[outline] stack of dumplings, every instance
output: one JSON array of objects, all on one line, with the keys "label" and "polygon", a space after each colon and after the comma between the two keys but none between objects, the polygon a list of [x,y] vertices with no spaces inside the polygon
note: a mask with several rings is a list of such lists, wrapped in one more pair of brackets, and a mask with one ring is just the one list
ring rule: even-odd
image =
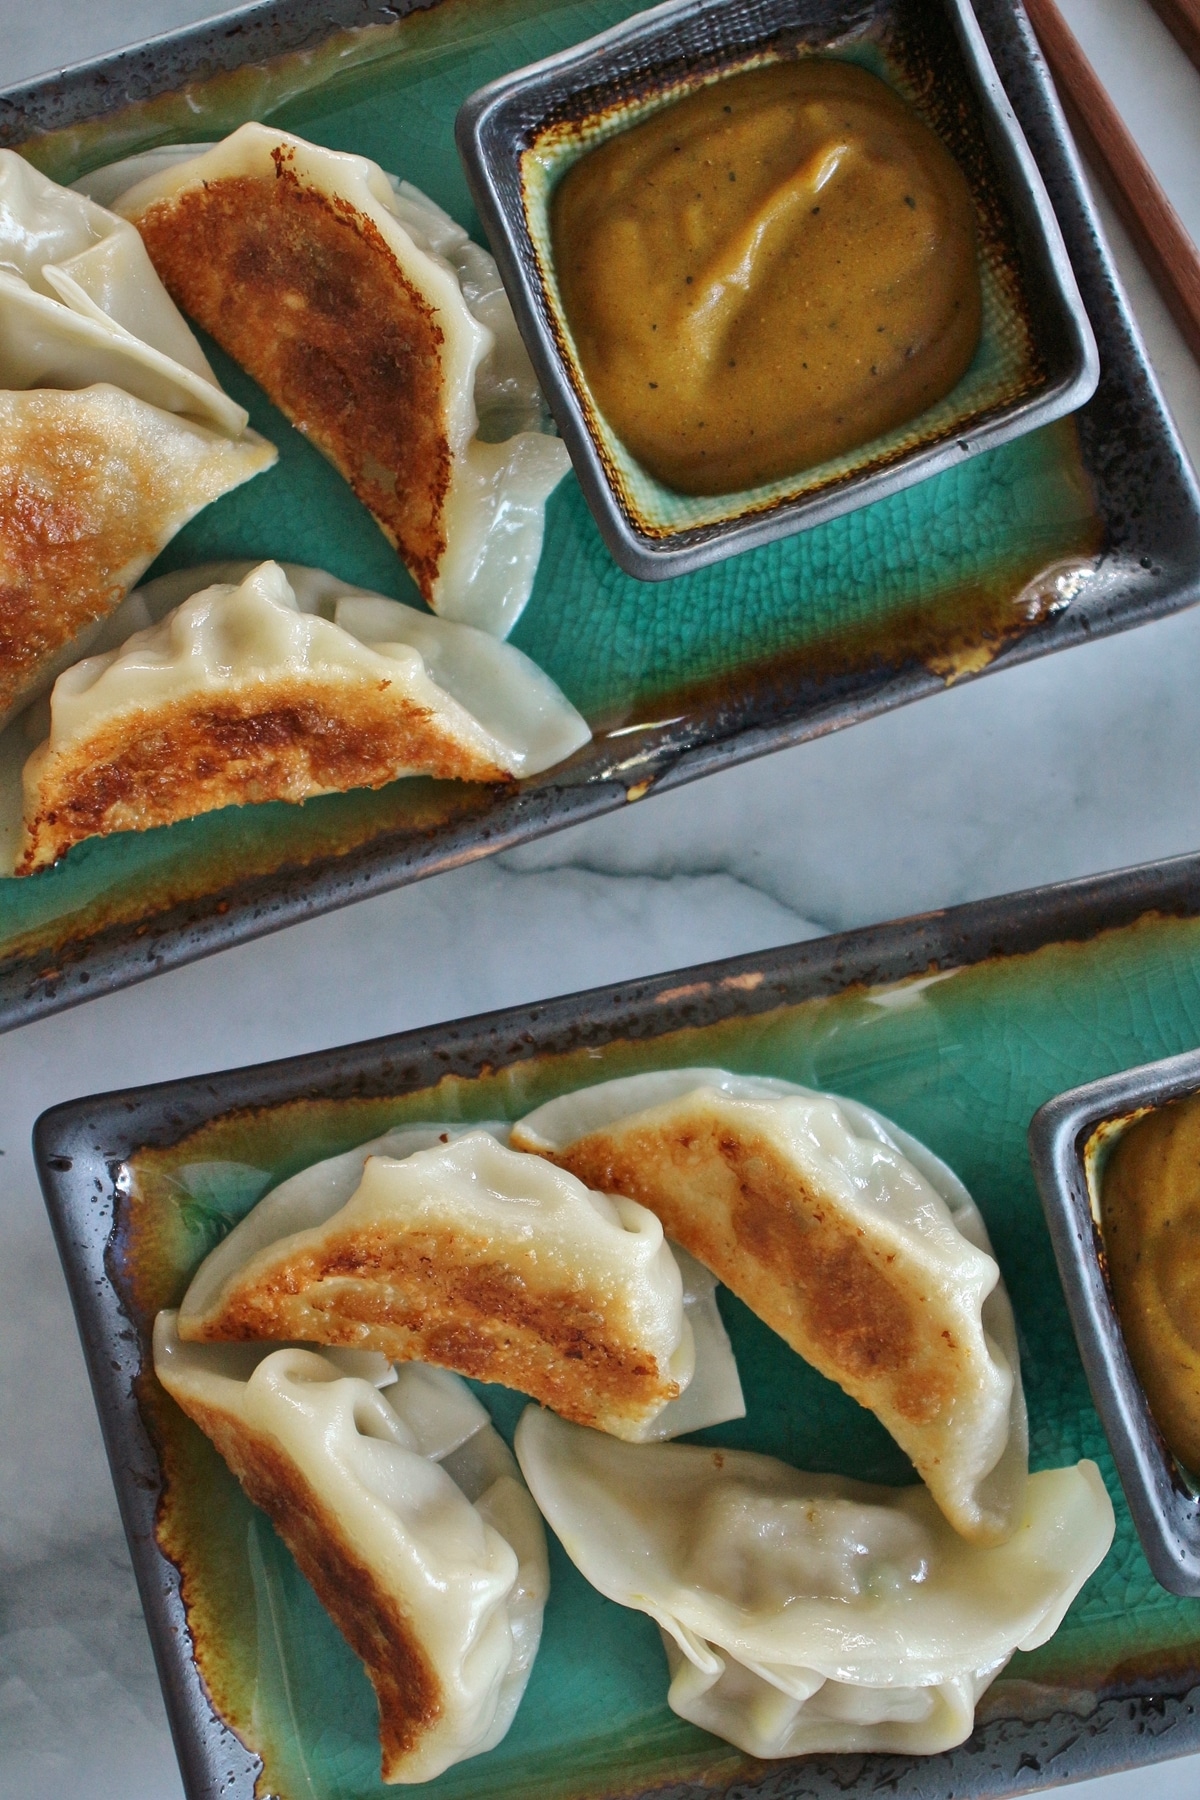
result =
[{"label": "stack of dumplings", "polygon": [[275,463],[276,451],[247,427],[247,413],[221,390],[196,340],[165,290],[134,227],[91,201],[46,179],[14,151],[0,150],[0,725],[40,693],[97,626],[115,610],[154,557],[198,510]]},{"label": "stack of dumplings", "polygon": [[[467,1532],[496,1650],[461,1717],[433,1730],[425,1718],[426,1681],[451,1680],[457,1613],[434,1635],[390,1628],[386,1593],[367,1625],[326,1602],[376,1682],[387,1780],[407,1780],[499,1741],[525,1684],[544,1590],[528,1524],[532,1497],[582,1574],[608,1599],[651,1615],[664,1636],[666,1697],[676,1713],[759,1758],[842,1751],[935,1754],[969,1737],[978,1698],[1015,1652],[1045,1643],[1112,1543],[1113,1509],[1094,1463],[1030,1475],[1015,1325],[981,1217],[956,1176],[925,1148],[869,1108],[777,1080],[686,1068],[638,1076],[563,1095],[515,1124],[407,1126],[301,1172],[263,1198],[198,1267],[177,1313],[160,1315],[154,1350],[162,1382],[218,1447],[307,1569],[344,1487],[325,1479],[313,1442],[335,1443],[334,1416],[455,1470],[466,1391],[443,1386],[466,1374],[531,1396],[514,1442],[527,1493],[508,1462],[503,1514],[478,1480],[459,1479],[465,1497],[511,1547],[507,1560],[477,1525]],[[895,1490],[793,1469],[770,1457],[669,1441],[745,1414],[734,1355],[715,1303],[715,1277],[727,1282],[780,1335],[873,1410],[916,1461],[923,1483]],[[384,1401],[362,1399],[395,1361],[411,1441],[367,1424]],[[414,1466],[384,1485],[402,1519]],[[284,1429],[279,1395],[317,1384]]]},{"label": "stack of dumplings", "polygon": [[[201,1265],[179,1308],[179,1335],[190,1342],[289,1339],[375,1350],[392,1359],[426,1361],[527,1393],[571,1419],[633,1440],[663,1434],[670,1411],[700,1378],[680,1432],[741,1415],[745,1406],[711,1287],[700,1272],[688,1304],[680,1265],[654,1215],[635,1203],[587,1190],[577,1179],[496,1141],[503,1128],[425,1127],[304,1172],[268,1195]],[[698,1369],[693,1317],[701,1317],[705,1367]]]},{"label": "stack of dumplings", "polygon": [[925,1756],[954,1747],[971,1735],[976,1700],[1019,1648],[1033,1649],[1054,1634],[1070,1602],[1109,1550],[1114,1528],[1112,1507],[1094,1462],[1031,1476],[1010,1538],[987,1550],[956,1535],[922,1486],[888,1490],[830,1475],[803,1474],[770,1457],[675,1443],[636,1450],[529,1408],[517,1428],[516,1453],[535,1499],[576,1566],[605,1596],[653,1617],[662,1632],[670,1673],[669,1704],[681,1716],[763,1759],[826,1752],[894,1751]]}]

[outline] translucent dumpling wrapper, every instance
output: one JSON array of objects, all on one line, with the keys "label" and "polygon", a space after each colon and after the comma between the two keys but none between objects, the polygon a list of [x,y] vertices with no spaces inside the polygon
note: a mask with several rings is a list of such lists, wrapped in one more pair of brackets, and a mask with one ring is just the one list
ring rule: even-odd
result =
[{"label": "translucent dumpling wrapper", "polygon": [[89,836],[155,827],[231,805],[265,801],[301,802],[315,795],[361,787],[375,788],[409,774],[500,782],[539,772],[587,742],[589,727],[552,682],[524,654],[480,632],[331,582],[331,619],[301,608],[282,568],[266,562],[239,583],[208,586],[117,650],[83,660],[59,675],[50,700],[50,733],[25,766],[25,841],[17,873],[32,873]]},{"label": "translucent dumpling wrapper", "polygon": [[546,1156],[590,1185],[637,1199],[657,1214],[669,1236],[693,1253],[803,1357],[878,1416],[910,1458],[955,1529],[976,1542],[999,1542],[1017,1525],[1028,1471],[1028,1433],[1013,1315],[980,1213],[958,1178],[926,1148],[866,1106],[776,1080],[711,1069],[681,1069],[625,1078],[561,1096],[513,1126],[513,1145]]},{"label": "translucent dumpling wrapper", "polygon": [[[546,500],[570,464],[563,444],[544,429],[546,415],[492,259],[426,197],[361,156],[324,149],[280,130],[247,123],[221,143],[104,172],[102,190],[141,233],[153,262],[173,297],[255,378],[281,410],[334,463],[395,545],[428,605],[443,615],[505,636],[529,598],[541,550]],[[133,185],[114,195],[122,173]]]},{"label": "translucent dumpling wrapper", "polygon": [[544,1532],[510,1454],[471,1392],[442,1371],[405,1371],[404,1379],[382,1392],[366,1380],[344,1375],[332,1359],[300,1347],[183,1345],[175,1332],[176,1315],[166,1311],[155,1321],[154,1368],[163,1386],[213,1442],[253,1502],[267,1513],[351,1647],[365,1664],[379,1702],[383,1780],[420,1783],[500,1742],[512,1722],[536,1655],[549,1582]]},{"label": "translucent dumpling wrapper", "polygon": [[0,150],[0,723],[47,688],[79,642],[116,608],[147,565],[195,512],[275,461],[274,449],[245,429],[247,413],[220,389],[192,333],[162,285],[134,226],[81,195],[50,182],[14,151]]},{"label": "translucent dumpling wrapper", "polygon": [[768,1456],[688,1445],[627,1446],[530,1407],[521,1418],[514,1445],[530,1491],[573,1562],[601,1594],[651,1616],[662,1630],[670,1671],[669,1703],[677,1714],[765,1759],[819,1752],[940,1753],[970,1736],[976,1699],[1018,1648],[1032,1650],[1052,1636],[1074,1597],[1105,1556],[1114,1535],[1114,1511],[1094,1462],[1033,1474],[1024,1490],[1018,1527],[1007,1543],[990,1548],[967,1543],[952,1529],[922,1485],[892,1490],[831,1475],[803,1474]]},{"label": "translucent dumpling wrapper", "polygon": [[[391,1359],[430,1362],[528,1393],[568,1416],[633,1439],[693,1429],[744,1413],[741,1388],[711,1286],[692,1266],[690,1292],[656,1218],[634,1202],[592,1193],[574,1178],[496,1142],[504,1127],[411,1127],[303,1171],[263,1198],[200,1266],[180,1306],[179,1335],[188,1340],[286,1339],[378,1349]],[[697,1371],[697,1336],[705,1353],[695,1396],[687,1393]]]}]

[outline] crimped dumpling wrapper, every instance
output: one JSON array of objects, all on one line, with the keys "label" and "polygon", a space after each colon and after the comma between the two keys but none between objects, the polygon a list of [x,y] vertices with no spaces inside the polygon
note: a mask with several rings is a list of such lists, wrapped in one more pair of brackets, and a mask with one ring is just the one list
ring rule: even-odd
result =
[{"label": "crimped dumpling wrapper", "polygon": [[[590,732],[585,720],[549,676],[523,652],[498,642],[491,634],[422,612],[316,568],[284,561],[279,563],[301,612],[338,622],[367,644],[401,641],[420,652],[430,677],[507,747],[512,773],[519,778],[539,773],[565,759],[590,740]],[[139,588],[131,598],[156,620],[203,588],[217,584],[239,585],[260,565],[254,558],[217,561],[168,573]]]},{"label": "crimped dumpling wrapper", "polygon": [[187,1345],[178,1340],[175,1313],[163,1312],[155,1322],[154,1369],[164,1387],[215,1444],[252,1500],[266,1511],[350,1645],[365,1663],[379,1701],[383,1780],[422,1782],[498,1743],[512,1722],[536,1654],[549,1579],[543,1528],[511,1456],[474,1397],[442,1371],[411,1371],[386,1393],[341,1371],[332,1359],[299,1347]]},{"label": "crimped dumpling wrapper", "polygon": [[668,1699],[675,1712],[756,1756],[775,1757],[822,1751],[936,1753],[963,1741],[972,1729],[975,1700],[1017,1648],[1033,1649],[1053,1635],[1072,1600],[1106,1555],[1115,1530],[1112,1505],[1094,1462],[1038,1473],[1028,1481],[1016,1530],[1006,1544],[989,1548],[968,1544],[948,1524],[923,1486],[889,1489],[834,1476],[801,1473],[768,1456],[689,1445],[627,1446],[530,1407],[520,1421],[514,1445],[530,1490],[573,1562],[601,1593],[656,1620],[664,1636],[671,1676]]},{"label": "crimped dumpling wrapper", "polygon": [[[367,1156],[352,1197],[321,1222],[266,1244],[241,1261],[236,1231],[257,1232],[254,1210],[217,1250],[221,1264],[202,1264],[180,1308],[179,1335],[190,1340],[291,1339],[375,1348],[394,1360],[420,1360],[516,1388],[583,1422],[636,1438],[691,1381],[695,1364],[694,1338],[684,1306],[680,1272],[656,1218],[635,1203],[598,1194],[540,1159],[519,1155],[478,1127],[402,1158]],[[274,1201],[270,1231],[289,1206],[286,1198]],[[325,1208],[314,1200],[309,1217]]]},{"label": "crimped dumpling wrapper", "polygon": [[[381,1157],[398,1160],[461,1138],[469,1131],[483,1131],[501,1143],[507,1143],[508,1124],[490,1122],[473,1125],[432,1123],[402,1127],[303,1170],[266,1194],[212,1251],[197,1271],[183,1301],[181,1319],[184,1336],[216,1329],[243,1283],[243,1272],[271,1249],[287,1256],[287,1241],[323,1226],[345,1207],[359,1187],[368,1158]],[[713,1274],[676,1245],[669,1248],[680,1272],[685,1342],[689,1332],[694,1346],[694,1372],[681,1393],[648,1418],[626,1421],[622,1434],[640,1441],[659,1441],[745,1416],[745,1403],[733,1352],[718,1309]]]},{"label": "crimped dumpling wrapper", "polygon": [[299,802],[315,795],[357,787],[377,787],[410,773],[495,782],[538,772],[587,741],[588,726],[549,679],[518,651],[469,628],[428,617],[396,602],[340,588],[329,619],[301,609],[282,569],[266,562],[239,583],[205,588],[117,650],[79,662],[58,677],[51,699],[51,733],[25,765],[25,846],[16,872],[31,873],[90,835],[153,827],[229,805],[268,800]]},{"label": "crimped dumpling wrapper", "polygon": [[980,1213],[961,1182],[931,1152],[867,1107],[778,1080],[694,1067],[623,1078],[559,1097],[513,1125],[513,1145],[546,1156],[593,1186],[637,1199],[660,1217],[669,1236],[692,1252],[801,1355],[878,1416],[910,1458],[955,1529],[978,1543],[998,1542],[1016,1528],[1028,1467],[1027,1425],[1013,1315]]},{"label": "crimped dumpling wrapper", "polygon": [[205,506],[267,468],[277,459],[274,448],[251,432],[234,440],[208,427],[152,405],[106,382],[70,391],[49,387],[0,392],[0,591],[6,596],[0,669],[0,724],[46,689],[66,662],[87,647],[88,637],[120,604],[141,574],[177,532]]},{"label": "crimped dumpling wrapper", "polygon": [[429,198],[361,156],[324,149],[286,132],[250,122],[216,145],[136,158],[103,173],[100,187],[118,212],[136,224],[169,291],[256,379],[276,404],[334,463],[395,545],[428,604],[441,615],[505,636],[529,598],[542,544],[545,501],[570,465],[564,445],[540,428],[547,418],[492,260]]},{"label": "crimped dumpling wrapper", "polygon": [[121,601],[150,561],[195,512],[275,461],[274,449],[246,429],[247,412],[222,391],[190,330],[158,278],[135,227],[80,194],[54,184],[14,151],[0,150],[0,592],[4,597],[0,634],[0,724],[44,691],[65,662]]},{"label": "crimped dumpling wrapper", "polygon": [[0,389],[82,388],[104,381],[161,410],[186,416],[231,438],[241,436],[248,422],[248,412],[221,389],[195,337],[162,284],[134,225],[77,191],[56,185],[15,151],[0,149]]}]

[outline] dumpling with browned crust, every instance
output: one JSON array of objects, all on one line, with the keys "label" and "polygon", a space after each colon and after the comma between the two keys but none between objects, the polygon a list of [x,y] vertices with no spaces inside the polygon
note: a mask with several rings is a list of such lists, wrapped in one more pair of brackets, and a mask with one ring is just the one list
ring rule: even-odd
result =
[{"label": "dumpling with browned crust", "polygon": [[150,828],[231,805],[273,800],[299,802],[315,795],[360,787],[375,788],[410,773],[496,783],[539,772],[588,741],[588,726],[552,682],[523,653],[480,632],[329,581],[327,616],[302,609],[281,567],[265,562],[238,583],[206,587],[115,651],[87,659],[61,674],[51,695],[51,733],[25,767],[25,838],[16,873],[27,874],[53,862],[87,836]]},{"label": "dumpling with browned crust", "polygon": [[978,1543],[1002,1542],[1016,1528],[1028,1471],[1027,1424],[1013,1314],[979,1209],[953,1171],[910,1135],[858,1102],[777,1079],[706,1068],[682,1068],[623,1078],[566,1094],[529,1114],[511,1128],[514,1146],[543,1155],[591,1185],[638,1200],[660,1218],[668,1235],[693,1253],[800,1354],[878,1416],[907,1453],[955,1529]]},{"label": "dumpling with browned crust", "polygon": [[362,156],[325,149],[277,128],[249,122],[214,147],[188,147],[102,172],[103,191],[110,195],[124,172],[133,185],[111,200],[115,210],[135,223],[169,292],[259,383],[278,407],[338,468],[397,549],[428,605],[442,615],[506,636],[529,597],[541,549],[545,501],[570,465],[563,443],[541,427],[549,423],[492,259],[427,197]]},{"label": "dumpling with browned crust", "polygon": [[[393,1360],[430,1362],[529,1394],[568,1417],[630,1439],[653,1435],[667,1406],[687,1391],[695,1370],[696,1346],[679,1267],[654,1215],[635,1203],[590,1191],[574,1177],[498,1143],[489,1128],[475,1127],[460,1135],[430,1127],[433,1145],[408,1153],[410,1138],[391,1145],[400,1155],[353,1153],[295,1178],[262,1201],[198,1269],[180,1307],[179,1336],[190,1341],[285,1339],[379,1350]],[[736,1406],[717,1417],[743,1411],[735,1371]]]},{"label": "dumpling with browned crust", "polygon": [[500,1742],[513,1720],[537,1653],[549,1580],[544,1530],[511,1454],[466,1386],[442,1371],[410,1369],[382,1393],[369,1381],[345,1375],[333,1359],[299,1347],[181,1344],[174,1313],[163,1312],[154,1326],[154,1368],[166,1391],[212,1440],[252,1501],[266,1511],[351,1647],[365,1664],[379,1703],[383,1779],[390,1783],[421,1783]]},{"label": "dumpling with browned crust", "polygon": [[52,183],[14,151],[0,150],[0,723],[49,686],[55,674],[118,605],[152,559],[197,511],[275,462],[275,450],[246,428],[247,412],[221,390],[192,333],[162,285],[133,226],[80,194]]}]

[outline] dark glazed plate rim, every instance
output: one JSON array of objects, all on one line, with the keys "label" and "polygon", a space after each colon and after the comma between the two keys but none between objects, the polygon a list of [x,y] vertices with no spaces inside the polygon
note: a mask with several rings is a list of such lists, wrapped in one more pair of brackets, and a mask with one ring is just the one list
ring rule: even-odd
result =
[{"label": "dark glazed plate rim", "polygon": [[1146,1558],[1157,1581],[1173,1594],[1200,1598],[1200,1501],[1162,1438],[1129,1355],[1106,1270],[1086,1162],[1087,1145],[1099,1127],[1121,1121],[1140,1108],[1156,1108],[1200,1090],[1200,1049],[1128,1069],[1057,1095],[1036,1112],[1029,1129],[1030,1153],[1073,1329],[1090,1388]]},{"label": "dark glazed plate rim", "polygon": [[[1147,915],[1200,916],[1199,854],[967,905],[745,956],[280,1061],[75,1100],[44,1112],[34,1128],[35,1159],[74,1309],[189,1800],[251,1800],[258,1762],[213,1712],[191,1656],[178,1572],[158,1548],[153,1531],[162,1475],[134,1397],[146,1348],[121,1304],[106,1265],[126,1159],[138,1149],[170,1146],[224,1112],[269,1108],[297,1099],[350,1099],[415,1091],[448,1076],[471,1076],[541,1055],[625,1038],[645,1041],[689,1026],[764,1012],[806,999],[1030,952],[1050,943],[1082,941]],[[1200,1709],[1186,1696],[1159,1696],[1150,1730],[1143,1710],[1124,1699],[1102,1699],[1086,1718],[1066,1711],[1014,1734],[1011,1719],[986,1722],[960,1750],[912,1764],[898,1789],[914,1800],[992,1799],[1038,1786],[1051,1759],[1072,1750],[1071,1780],[1200,1748]],[[847,1764],[806,1758],[796,1786],[792,1769],[776,1769],[737,1788],[749,1800],[828,1800],[845,1793]],[[677,1800],[701,1800],[706,1787],[673,1787]],[[887,1761],[889,1787],[896,1783],[895,1758]],[[853,1767],[869,1771],[871,1758],[853,1758]]]},{"label": "dark glazed plate rim", "polygon": [[967,0],[936,0],[946,11],[1018,227],[1023,268],[1037,275],[1044,315],[1032,318],[1034,336],[1058,341],[1058,353],[1039,391],[935,442],[918,445],[884,468],[848,474],[816,491],[659,540],[640,531],[617,495],[553,325],[521,196],[521,178],[509,178],[529,140],[524,114],[529,105],[546,117],[556,102],[581,89],[596,93],[599,107],[624,48],[636,45],[649,62],[661,44],[678,44],[674,34],[719,14],[748,16],[762,12],[757,0],[669,0],[596,36],[494,82],[470,95],[457,116],[456,137],[471,193],[493,249],[529,353],[599,530],[619,567],[647,582],[687,574],[720,559],[811,527],[884,497],[1076,410],[1094,394],[1099,378],[1099,354],[1053,206]]},{"label": "dark glazed plate rim", "polygon": [[[171,903],[135,921],[97,926],[0,961],[0,1028],[4,1030],[282,927],[624,806],[628,798],[662,791],[943,690],[945,677],[915,655],[796,683],[780,694],[750,676],[712,714],[649,734],[632,755],[625,739],[604,747],[585,781],[552,774],[496,800],[484,816],[412,838],[381,835],[345,854],[234,881],[219,890]],[[1108,255],[1056,98],[1024,15],[1010,0],[975,0],[990,51],[1050,195],[1100,348],[1101,376],[1096,396],[1075,415],[1085,465],[1108,540],[1096,580],[1075,601],[998,647],[983,674],[1173,613],[1200,596],[1200,493],[1147,361]],[[414,9],[409,0],[266,0],[246,10],[0,93],[0,143],[17,144],[41,131],[59,130],[256,60],[313,46],[344,27],[383,24]]]}]

